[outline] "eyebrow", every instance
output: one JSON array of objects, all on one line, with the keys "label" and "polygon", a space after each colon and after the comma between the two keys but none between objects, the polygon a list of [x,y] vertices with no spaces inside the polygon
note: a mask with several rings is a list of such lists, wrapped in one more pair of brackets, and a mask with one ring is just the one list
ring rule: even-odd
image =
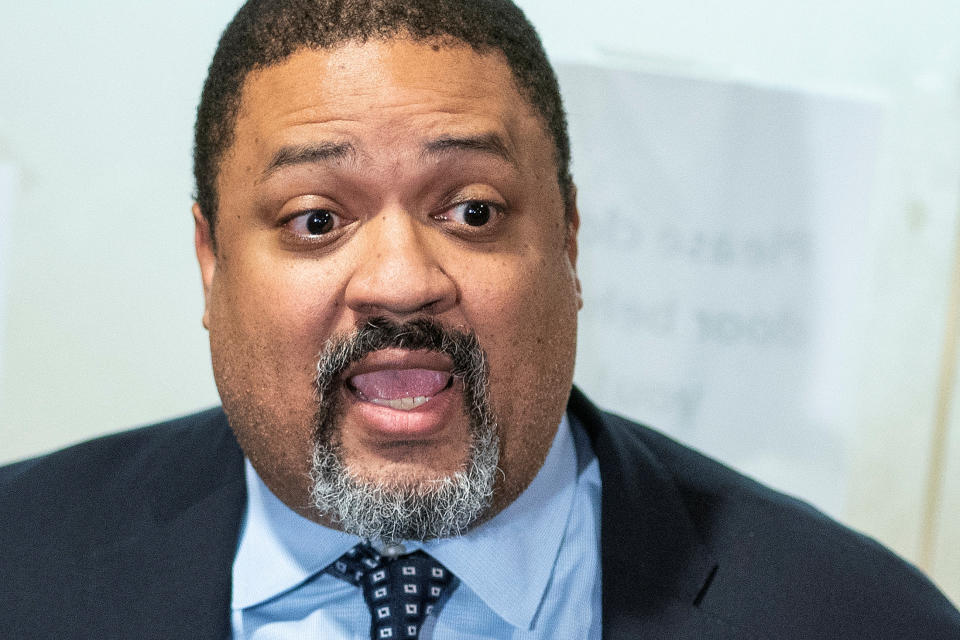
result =
[{"label": "eyebrow", "polygon": [[440,155],[457,151],[467,151],[478,152],[491,155],[505,161],[514,166],[517,164],[511,152],[501,137],[495,133],[488,133],[476,136],[458,137],[443,137],[429,141],[423,146],[424,155]]},{"label": "eyebrow", "polygon": [[[276,152],[261,174],[257,181],[262,182],[283,167],[307,164],[313,164],[341,160],[356,155],[356,149],[349,143],[331,143],[315,144],[283,147]],[[516,166],[516,161],[501,137],[496,132],[474,136],[459,137],[447,136],[428,141],[423,148],[423,155],[441,155],[458,151],[478,152],[490,155]]]},{"label": "eyebrow", "polygon": [[317,144],[283,147],[276,152],[262,173],[258,181],[265,180],[282,167],[306,164],[311,164],[341,160],[355,155],[355,148],[350,143],[321,143]]}]

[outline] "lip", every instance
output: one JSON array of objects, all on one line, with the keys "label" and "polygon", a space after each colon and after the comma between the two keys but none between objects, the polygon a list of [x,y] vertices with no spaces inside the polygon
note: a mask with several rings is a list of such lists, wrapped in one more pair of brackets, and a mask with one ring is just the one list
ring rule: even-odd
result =
[{"label": "lip", "polygon": [[408,410],[397,409],[365,400],[358,396],[349,383],[349,379],[355,375],[385,370],[424,369],[452,372],[452,359],[445,354],[424,350],[414,351],[392,348],[374,352],[347,368],[341,379],[343,392],[347,399],[347,413],[353,415],[364,435],[371,440],[383,443],[412,442],[437,438],[454,421],[462,396],[462,384],[459,379],[454,377],[449,385],[421,405]]}]

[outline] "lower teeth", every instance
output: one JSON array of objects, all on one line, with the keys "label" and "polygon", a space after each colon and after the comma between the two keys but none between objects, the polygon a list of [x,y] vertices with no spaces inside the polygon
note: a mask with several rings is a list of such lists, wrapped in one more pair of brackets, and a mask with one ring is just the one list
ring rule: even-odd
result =
[{"label": "lower teeth", "polygon": [[408,397],[391,399],[373,398],[369,400],[375,404],[401,410],[410,410],[420,406],[427,402],[430,398],[422,396]]}]

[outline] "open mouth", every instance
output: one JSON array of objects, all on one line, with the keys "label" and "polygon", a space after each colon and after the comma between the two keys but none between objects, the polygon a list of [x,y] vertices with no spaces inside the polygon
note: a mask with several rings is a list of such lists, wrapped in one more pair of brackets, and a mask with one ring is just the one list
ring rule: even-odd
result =
[{"label": "open mouth", "polygon": [[456,378],[453,374],[453,361],[448,355],[430,350],[413,351],[395,348],[388,348],[372,352],[349,367],[342,378],[346,390],[358,401],[383,408],[406,412],[425,411],[435,404],[431,402],[454,386]]},{"label": "open mouth", "polygon": [[346,381],[347,388],[360,400],[402,411],[411,411],[426,404],[435,396],[452,387],[454,376],[448,371],[421,368],[393,369],[388,368],[352,375]]}]

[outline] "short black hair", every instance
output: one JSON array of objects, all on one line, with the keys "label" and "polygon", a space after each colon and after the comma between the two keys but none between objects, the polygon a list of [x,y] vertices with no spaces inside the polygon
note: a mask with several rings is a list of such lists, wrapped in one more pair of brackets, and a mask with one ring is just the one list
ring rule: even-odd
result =
[{"label": "short black hair", "polygon": [[326,49],[351,41],[364,41],[402,36],[418,41],[434,41],[446,46],[467,45],[479,53],[502,52],[518,87],[538,113],[554,143],[557,176],[567,215],[572,211],[569,138],[558,83],[536,31],[519,8],[509,0],[247,0],[224,30],[208,71],[197,112],[194,153],[195,198],[213,233],[218,207],[217,178],[223,157],[232,143],[243,84],[249,73],[281,62],[303,48]]}]

